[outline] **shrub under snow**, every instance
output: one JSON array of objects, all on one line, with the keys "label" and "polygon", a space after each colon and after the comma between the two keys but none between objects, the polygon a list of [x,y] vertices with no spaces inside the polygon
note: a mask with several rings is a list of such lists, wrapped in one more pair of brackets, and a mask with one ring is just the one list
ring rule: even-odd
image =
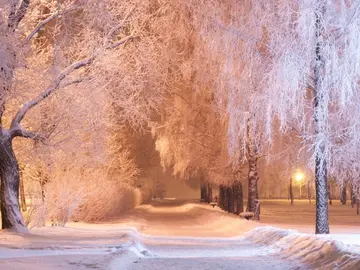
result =
[{"label": "shrub under snow", "polygon": [[42,226],[46,220],[51,220],[53,225],[64,226],[69,220],[78,221],[98,221],[119,216],[123,212],[140,204],[141,200],[141,195],[139,190],[121,182],[113,181],[104,178],[101,171],[78,172],[74,174],[74,169],[67,172],[59,172],[57,177],[45,185],[45,197],[43,201],[41,197],[33,199],[31,212],[33,212],[31,217],[30,226]]}]

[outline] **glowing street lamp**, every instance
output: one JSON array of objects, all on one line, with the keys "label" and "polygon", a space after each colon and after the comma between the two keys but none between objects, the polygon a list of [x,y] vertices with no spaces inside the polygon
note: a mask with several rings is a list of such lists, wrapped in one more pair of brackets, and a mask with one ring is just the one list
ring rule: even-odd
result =
[{"label": "glowing street lamp", "polygon": [[295,175],[295,180],[298,184],[299,182],[300,190],[300,199],[301,199],[302,183],[303,179],[305,178],[303,173],[299,172],[298,171]]},{"label": "glowing street lamp", "polygon": [[304,178],[304,174],[300,172],[298,172],[295,174],[295,178],[296,182],[301,183]]}]

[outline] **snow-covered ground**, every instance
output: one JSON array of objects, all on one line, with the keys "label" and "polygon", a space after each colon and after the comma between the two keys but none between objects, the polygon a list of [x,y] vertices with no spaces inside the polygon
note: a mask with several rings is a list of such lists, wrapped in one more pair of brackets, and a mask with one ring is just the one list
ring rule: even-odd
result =
[{"label": "snow-covered ground", "polygon": [[[204,204],[189,203],[176,200],[154,201],[151,205],[143,205],[119,219],[97,224],[69,223],[66,228],[56,227],[33,229],[30,235],[18,235],[7,232],[0,232],[0,269],[128,269],[132,270],[149,269],[298,269],[360,269],[360,245],[360,220],[349,206],[335,204],[333,209],[330,208],[330,219],[334,235],[318,236],[299,232],[311,232],[314,226],[313,219],[308,217],[313,214],[313,207],[303,202],[296,202],[292,207],[285,201],[264,201],[261,209],[262,219],[261,223],[243,220],[236,216]],[[294,228],[299,231],[289,230]]]},{"label": "snow-covered ground", "polygon": [[[263,200],[261,211],[261,222],[267,224],[286,229],[295,229],[298,231],[306,233],[314,233],[315,229],[315,202],[313,200],[311,206],[307,200],[295,200],[294,205],[290,205],[289,201],[285,200]],[[333,200],[333,205],[329,205],[329,216],[330,230],[332,234],[360,234],[360,216],[356,214],[356,209],[351,207],[348,200],[347,205],[343,205],[337,200]]]}]

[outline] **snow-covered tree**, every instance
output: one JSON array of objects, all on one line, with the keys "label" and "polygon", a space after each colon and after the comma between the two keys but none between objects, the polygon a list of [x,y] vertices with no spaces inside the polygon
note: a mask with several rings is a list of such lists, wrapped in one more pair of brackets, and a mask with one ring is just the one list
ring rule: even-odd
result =
[{"label": "snow-covered tree", "polygon": [[261,154],[275,142],[277,132],[284,134],[295,128],[299,131],[303,142],[312,156],[309,160],[308,166],[314,169],[315,175],[317,206],[316,223],[316,233],[328,233],[327,178],[328,172],[337,169],[332,166],[339,162],[338,151],[345,151],[341,162],[347,169],[354,163],[346,152],[358,146],[358,125],[357,116],[359,67],[357,59],[360,51],[358,30],[360,21],[358,1],[291,1],[275,0],[273,1],[253,1],[233,2],[213,1],[211,7],[198,9],[205,19],[202,33],[205,41],[209,44],[209,55],[220,55],[221,71],[217,88],[221,99],[228,100],[230,119],[229,130],[231,151],[245,150],[245,142],[239,138],[245,138],[247,113],[251,112],[251,121]]},{"label": "snow-covered tree", "polygon": [[[132,1],[43,1],[1,1],[0,11],[1,55],[1,130],[0,134],[1,170],[1,206],[2,228],[10,228],[20,231],[26,230],[18,206],[18,189],[19,181],[18,164],[14,154],[12,142],[15,137],[31,138],[37,141],[45,141],[52,132],[40,123],[46,121],[50,127],[66,128],[65,121],[56,122],[53,115],[66,109],[66,121],[73,121],[71,128],[78,120],[90,130],[100,126],[98,135],[104,139],[109,130],[108,119],[112,120],[110,107],[116,108],[116,122],[140,128],[149,120],[154,109],[160,101],[167,72],[167,61],[170,57],[162,52],[167,40],[160,37],[162,33],[158,31],[161,20],[172,13],[172,6],[164,2],[143,1],[139,3]],[[41,108],[45,99],[56,105],[56,110],[50,110],[46,118]],[[81,137],[83,142],[95,136],[97,133],[85,134],[82,129]],[[106,147],[106,141],[100,141],[97,147]],[[86,112],[90,111],[94,119],[88,119]],[[62,131],[63,140],[67,139]]]},{"label": "snow-covered tree", "polygon": [[[354,117],[354,107],[358,99],[359,66],[356,59],[360,52],[358,31],[359,25],[358,4],[354,1],[327,1],[261,1],[253,2],[251,17],[254,21],[248,23],[254,33],[267,33],[266,45],[269,49],[269,68],[264,77],[264,87],[260,96],[263,96],[269,109],[280,123],[282,130],[286,131],[296,126],[309,149],[313,153],[312,166],[315,170],[316,202],[317,211],[316,218],[316,233],[329,233],[327,211],[327,177],[328,173],[337,169],[331,165],[338,160],[336,152],[340,149],[345,150],[343,146],[344,141],[354,143],[358,141],[358,137],[352,129],[356,128],[358,124]],[[254,19],[262,13],[266,16]],[[256,39],[261,40],[259,34]],[[352,161],[347,159],[348,164]]]}]

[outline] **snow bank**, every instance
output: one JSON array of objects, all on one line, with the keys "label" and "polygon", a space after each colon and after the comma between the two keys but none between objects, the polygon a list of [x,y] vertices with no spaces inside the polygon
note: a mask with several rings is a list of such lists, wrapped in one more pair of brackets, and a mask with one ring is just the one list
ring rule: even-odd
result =
[{"label": "snow bank", "polygon": [[348,245],[338,240],[333,240],[331,235],[316,235],[302,234],[292,230],[283,230],[272,227],[261,227],[252,230],[245,234],[245,239],[261,245],[265,245],[275,253],[288,260],[298,260],[313,269],[360,269],[360,246],[354,245]]},{"label": "snow bank", "polygon": [[259,223],[245,220],[233,214],[226,213],[219,208],[212,208],[209,204],[183,203],[173,202],[169,200],[165,204],[163,201],[156,205],[142,205],[136,208],[136,210],[140,216],[145,217],[147,224],[144,228],[140,228],[140,231],[146,234],[155,235],[201,237],[236,237],[258,226],[262,226]]}]

